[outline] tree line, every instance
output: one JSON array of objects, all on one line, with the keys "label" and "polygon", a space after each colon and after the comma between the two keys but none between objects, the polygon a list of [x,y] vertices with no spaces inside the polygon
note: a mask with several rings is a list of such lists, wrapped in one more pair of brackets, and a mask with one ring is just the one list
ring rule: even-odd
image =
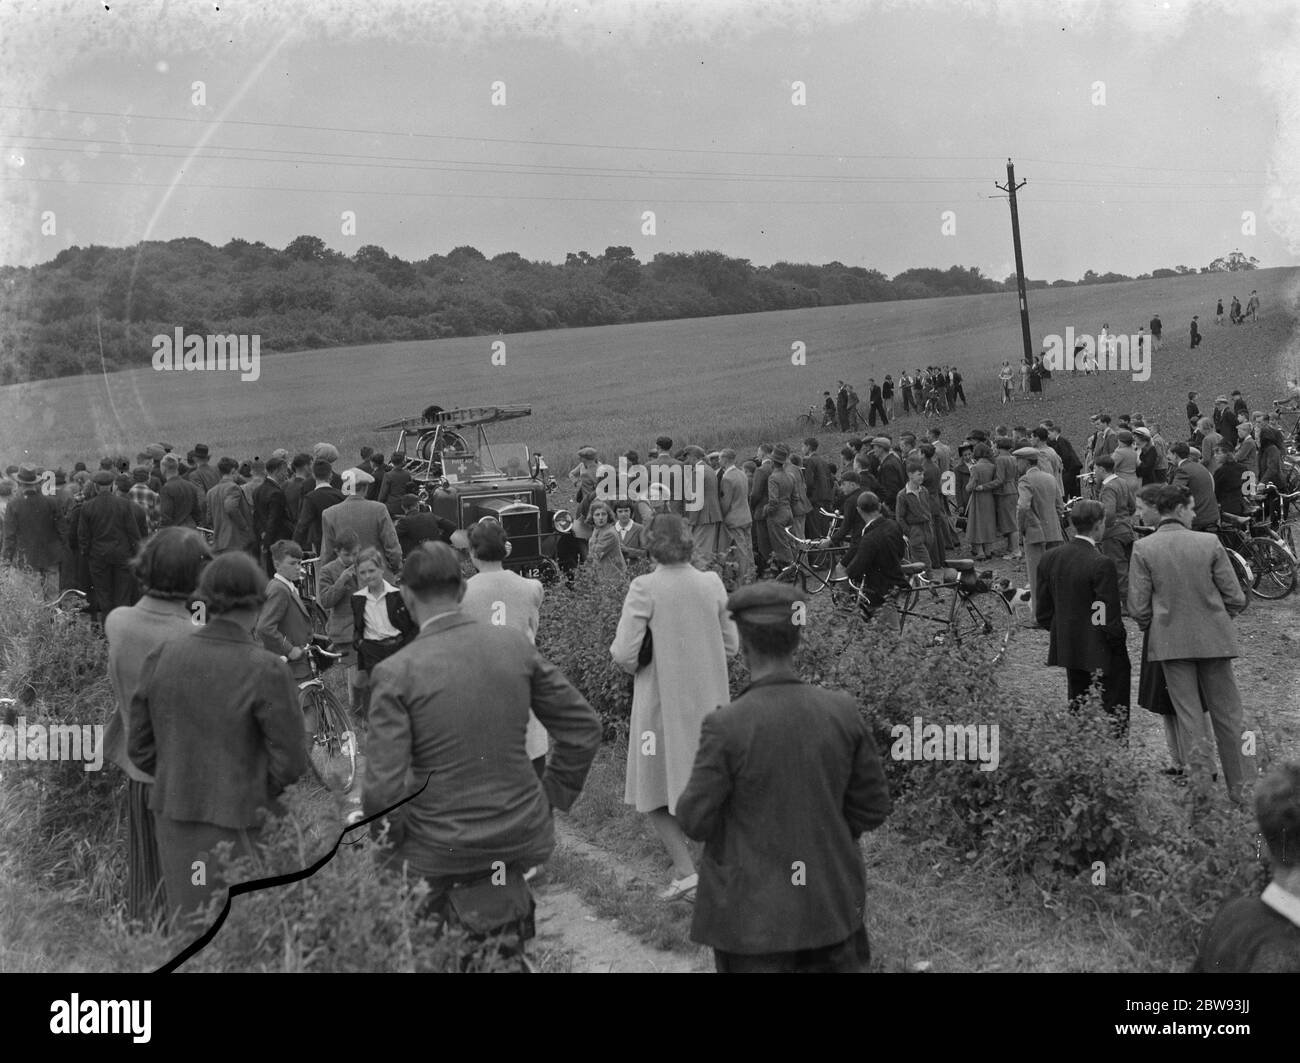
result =
[{"label": "tree line", "polygon": [[[780,262],[764,267],[714,251],[659,253],[643,264],[628,246],[610,246],[600,255],[571,251],[563,264],[528,260],[511,251],[489,258],[468,245],[412,263],[366,244],[349,257],[328,248],[319,237],[303,234],[280,250],[236,238],[219,248],[196,238],[143,242],[131,248],[71,247],[42,265],[0,268],[0,384],[148,365],[155,334],[259,334],[263,352],[637,322],[1015,290],[1015,275],[998,282],[974,267],[912,268],[890,277],[877,270],[834,262],[819,264]],[[1136,277],[1089,271],[1078,281],[1029,281],[1030,288],[1106,283],[1198,272],[1181,266]],[[1254,269],[1258,262],[1234,251],[1198,271]]]}]

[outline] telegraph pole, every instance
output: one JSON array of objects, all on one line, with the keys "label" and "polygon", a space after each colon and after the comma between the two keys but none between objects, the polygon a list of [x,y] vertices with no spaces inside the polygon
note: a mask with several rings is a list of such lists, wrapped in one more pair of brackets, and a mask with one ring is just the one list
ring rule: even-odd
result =
[{"label": "telegraph pole", "polygon": [[1008,158],[1007,169],[1007,186],[1002,186],[995,183],[995,187],[1008,193],[1009,197],[1016,270],[1024,355],[1027,362],[1032,361],[1033,354],[1026,295],[1026,281],[1022,255],[1016,193],[1026,182],[1015,183],[1013,163]]}]

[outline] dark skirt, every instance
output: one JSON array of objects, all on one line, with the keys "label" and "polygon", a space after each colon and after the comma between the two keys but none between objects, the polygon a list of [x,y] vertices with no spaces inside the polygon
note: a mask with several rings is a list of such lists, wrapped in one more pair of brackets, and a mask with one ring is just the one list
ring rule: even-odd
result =
[{"label": "dark skirt", "polygon": [[224,889],[216,849],[220,842],[227,841],[232,844],[237,855],[252,855],[256,853],[260,832],[258,828],[236,829],[221,827],[213,824],[172,820],[155,812],[153,816],[170,917],[178,923],[193,919],[196,911],[204,908],[214,892]]},{"label": "dark skirt", "polygon": [[158,850],[154,819],[148,807],[152,784],[128,778],[127,785],[128,862],[127,895],[127,915],[129,920],[140,922],[148,926],[165,913],[166,908],[162,868]]}]

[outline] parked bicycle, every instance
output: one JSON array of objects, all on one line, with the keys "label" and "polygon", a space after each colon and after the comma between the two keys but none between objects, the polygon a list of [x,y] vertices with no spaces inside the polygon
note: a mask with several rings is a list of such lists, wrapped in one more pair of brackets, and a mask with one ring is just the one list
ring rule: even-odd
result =
[{"label": "parked bicycle", "polygon": [[323,681],[322,674],[340,660],[343,655],[325,648],[331,644],[321,636],[313,635],[312,640],[304,649],[311,671],[311,677],[298,683],[300,704],[304,713],[312,722],[314,733],[309,758],[314,774],[327,789],[346,793],[351,788],[356,776],[357,739],[347,712]]},{"label": "parked bicycle", "polygon": [[1244,558],[1252,573],[1251,591],[1260,598],[1276,600],[1286,597],[1294,590],[1297,579],[1297,558],[1263,515],[1264,506],[1258,504],[1245,518],[1222,512],[1218,536],[1227,548],[1235,550]]},{"label": "parked bicycle", "polygon": [[301,564],[301,574],[297,584],[299,595],[310,616],[313,634],[323,636],[327,635],[328,616],[317,600],[317,578],[316,567],[319,557],[315,555],[303,557]]}]

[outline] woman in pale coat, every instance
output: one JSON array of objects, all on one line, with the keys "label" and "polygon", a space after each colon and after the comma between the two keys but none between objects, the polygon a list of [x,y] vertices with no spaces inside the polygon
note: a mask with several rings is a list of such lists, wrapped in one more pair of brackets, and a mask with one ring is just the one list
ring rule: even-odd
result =
[{"label": "woman in pale coat", "polygon": [[[694,539],[681,517],[673,514],[657,514],[648,530],[647,549],[657,568],[631,582],[610,653],[616,665],[636,675],[630,722],[625,802],[650,815],[651,822],[672,858],[674,879],[661,898],[672,899],[690,894],[698,880],[685,836],[675,818],[676,804],[690,777],[705,715],[730,701],[726,658],[739,652],[739,635],[726,607],[727,591],[716,572],[697,570],[690,563]],[[638,657],[647,629],[653,638],[651,662],[638,672]]]}]

